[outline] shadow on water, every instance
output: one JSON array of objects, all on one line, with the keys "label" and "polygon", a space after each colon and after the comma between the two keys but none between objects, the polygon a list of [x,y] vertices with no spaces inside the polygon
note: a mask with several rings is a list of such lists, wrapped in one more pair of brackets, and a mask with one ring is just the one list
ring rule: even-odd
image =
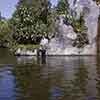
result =
[{"label": "shadow on water", "polygon": [[75,56],[70,56],[66,57],[60,56],[55,56],[47,57],[44,59],[39,58],[35,57],[25,57],[27,56],[21,57],[16,57],[12,55],[9,54],[9,51],[5,50],[0,50],[0,100],[100,100],[100,57],[92,56],[81,56],[83,57]]}]

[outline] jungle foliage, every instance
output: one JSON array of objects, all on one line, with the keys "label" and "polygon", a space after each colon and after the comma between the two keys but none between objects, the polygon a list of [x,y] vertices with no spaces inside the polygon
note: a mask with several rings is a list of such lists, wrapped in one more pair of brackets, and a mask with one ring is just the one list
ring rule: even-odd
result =
[{"label": "jungle foliage", "polygon": [[75,19],[74,14],[75,16],[75,12],[74,12],[70,9],[69,4],[67,0],[59,0],[59,1],[56,7],[52,7],[50,1],[46,0],[19,0],[18,4],[16,5],[16,9],[11,18],[7,20],[0,17],[0,44],[7,43],[12,45],[13,44],[35,44],[35,45],[39,44],[42,37],[45,36],[49,39],[50,39],[55,36],[56,30],[55,23],[55,19],[56,21],[57,16],[64,15],[66,20],[73,28],[77,35],[77,39],[74,41],[73,46],[75,46],[79,48],[84,47],[84,45],[88,44],[88,38],[86,32],[87,32],[87,28],[85,27],[84,18],[83,20],[83,15],[79,18],[81,19]]}]

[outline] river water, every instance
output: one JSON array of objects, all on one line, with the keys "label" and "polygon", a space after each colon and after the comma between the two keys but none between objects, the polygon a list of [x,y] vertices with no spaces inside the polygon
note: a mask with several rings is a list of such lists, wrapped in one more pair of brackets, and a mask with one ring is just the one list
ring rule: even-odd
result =
[{"label": "river water", "polygon": [[56,56],[46,57],[46,59],[42,59],[35,57],[16,57],[11,54],[10,53],[7,49],[0,49],[0,100],[100,100],[100,58],[95,56],[80,56],[82,57],[76,56]]}]

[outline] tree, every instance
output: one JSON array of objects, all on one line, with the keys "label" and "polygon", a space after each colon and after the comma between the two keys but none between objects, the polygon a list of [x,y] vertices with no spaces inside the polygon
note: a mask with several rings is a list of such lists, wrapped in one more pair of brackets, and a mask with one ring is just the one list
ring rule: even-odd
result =
[{"label": "tree", "polygon": [[27,44],[31,43],[35,43],[35,44],[39,43],[38,39],[40,36],[40,39],[43,35],[47,34],[47,15],[48,9],[47,7],[48,5],[46,0],[20,0],[18,3],[17,7],[16,8],[17,10],[15,11],[11,20],[12,26],[14,30],[14,32],[13,36],[15,40],[19,43]]},{"label": "tree", "polygon": [[67,1],[68,0],[59,0],[58,4],[57,5],[57,12],[60,14],[64,14],[68,11],[69,7],[69,5]]},{"label": "tree", "polygon": [[[96,40],[97,44],[97,55],[100,55],[100,15],[99,13],[98,21],[97,34],[97,42]],[[99,0],[95,0],[98,6],[100,5],[100,1]]]},{"label": "tree", "polygon": [[0,21],[2,19],[1,15],[1,11],[0,14]]},{"label": "tree", "polygon": [[50,39],[54,36],[56,32],[55,27],[55,21],[57,14],[56,8],[54,6],[52,9],[52,5],[50,1],[48,1],[48,9],[47,22],[47,30],[49,39]]},{"label": "tree", "polygon": [[12,32],[11,28],[10,28],[8,20],[4,19],[1,19],[0,22],[0,46],[7,46],[11,40],[10,39],[10,35]]}]

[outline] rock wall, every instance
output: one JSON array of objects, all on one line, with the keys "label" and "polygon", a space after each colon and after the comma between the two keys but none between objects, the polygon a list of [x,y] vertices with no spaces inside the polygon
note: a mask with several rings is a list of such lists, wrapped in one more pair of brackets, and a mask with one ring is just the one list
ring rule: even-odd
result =
[{"label": "rock wall", "polygon": [[97,30],[97,26],[99,25],[97,25],[99,13],[99,7],[95,4],[97,3],[91,0],[69,0],[70,8],[71,9],[76,11],[77,13],[78,14],[74,17],[78,18],[80,17],[80,13],[83,12],[84,14],[85,25],[87,26],[88,30],[87,34],[88,36],[89,41],[89,45],[87,45],[83,48],[81,49],[80,47],[80,49],[76,47],[73,47],[72,42],[73,44],[74,39],[77,37],[75,31],[74,33],[73,29],[71,25],[66,25],[63,20],[64,20],[64,16],[59,16],[59,18],[57,22],[56,23],[58,28],[57,33],[55,37],[56,38],[51,39],[51,40],[48,47],[47,54],[50,55],[96,55],[96,42]]}]

